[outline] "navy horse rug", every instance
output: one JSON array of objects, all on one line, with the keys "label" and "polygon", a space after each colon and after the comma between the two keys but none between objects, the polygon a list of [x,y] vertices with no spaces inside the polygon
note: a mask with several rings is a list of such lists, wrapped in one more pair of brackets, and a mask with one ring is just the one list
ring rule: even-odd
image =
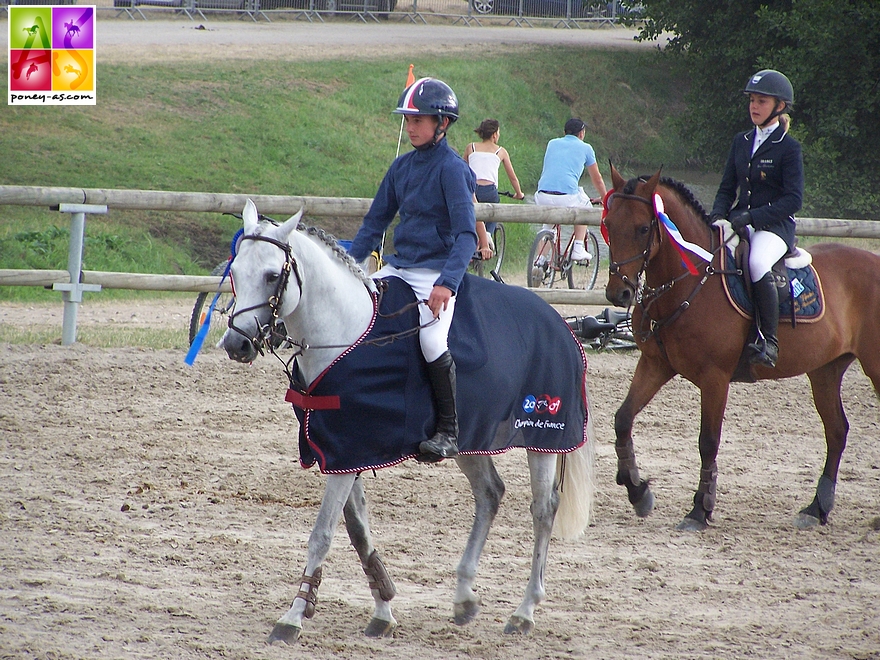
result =
[{"label": "navy horse rug", "polygon": [[[586,357],[580,344],[556,311],[532,292],[466,274],[459,290],[448,344],[457,368],[457,405],[460,429],[458,442],[461,454],[497,454],[515,447],[553,453],[567,453],[587,442],[587,422]],[[435,431],[435,405],[416,331],[419,320],[412,289],[400,279],[392,277],[379,282],[382,293],[374,296],[374,319],[368,331],[307,388],[293,381],[285,399],[293,404],[300,426],[299,443],[301,464],[307,468],[317,463],[322,473],[348,473],[391,466],[419,454],[418,445]]]},{"label": "navy horse rug", "polygon": [[[780,289],[780,319],[790,318],[793,322],[813,323],[824,317],[824,295],[819,277],[811,263],[801,268],[785,267],[787,281],[785,290]],[[732,251],[728,247],[721,251],[721,267],[723,287],[728,300],[741,316],[750,320],[754,318],[753,303],[747,292],[743,274],[734,274],[736,267]]]}]

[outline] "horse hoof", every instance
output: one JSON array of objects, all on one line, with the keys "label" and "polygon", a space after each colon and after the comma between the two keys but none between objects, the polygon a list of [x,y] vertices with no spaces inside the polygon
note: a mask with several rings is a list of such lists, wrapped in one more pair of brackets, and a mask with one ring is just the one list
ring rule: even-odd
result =
[{"label": "horse hoof", "polygon": [[644,518],[650,515],[653,510],[655,501],[653,493],[650,489],[647,489],[638,502],[633,505],[637,517]]},{"label": "horse hoof", "polygon": [[696,520],[692,518],[685,517],[675,528],[677,531],[694,532],[701,532],[708,529],[708,524],[705,522]]},{"label": "horse hoof", "polygon": [[469,624],[475,619],[479,612],[479,603],[474,601],[464,601],[463,603],[454,603],[454,623],[459,626],[463,626]]},{"label": "horse hoof", "polygon": [[279,642],[289,645],[297,642],[303,628],[287,624],[276,623],[267,640],[270,645]]},{"label": "horse hoof", "polygon": [[505,626],[504,633],[509,635],[512,634],[529,635],[535,626],[533,622],[516,615],[512,615]]},{"label": "horse hoof", "polygon": [[817,517],[801,512],[796,517],[794,521],[795,528],[803,530],[810,529],[819,525],[820,521]]},{"label": "horse hoof", "polygon": [[370,622],[364,632],[365,637],[378,638],[391,637],[396,622],[379,619],[374,617]]}]

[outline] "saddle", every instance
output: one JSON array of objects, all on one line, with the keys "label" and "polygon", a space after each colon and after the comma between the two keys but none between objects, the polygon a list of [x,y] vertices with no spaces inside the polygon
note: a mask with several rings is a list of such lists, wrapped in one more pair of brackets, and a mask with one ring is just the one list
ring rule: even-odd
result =
[{"label": "saddle", "polygon": [[[812,256],[806,250],[796,247],[781,258],[771,269],[779,293],[780,309],[780,320],[789,319],[793,328],[798,323],[815,323],[822,319],[825,310],[824,297],[820,278],[812,264]],[[743,317],[750,320],[754,320],[754,307],[751,294],[751,281],[745,275],[748,271],[749,244],[747,240],[738,241],[734,238],[726,243],[726,249],[721,251],[720,266],[724,291],[732,307]]]}]

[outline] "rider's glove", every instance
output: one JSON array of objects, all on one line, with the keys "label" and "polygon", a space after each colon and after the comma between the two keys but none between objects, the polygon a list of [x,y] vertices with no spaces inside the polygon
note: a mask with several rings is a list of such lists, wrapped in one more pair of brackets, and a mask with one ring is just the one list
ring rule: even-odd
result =
[{"label": "rider's glove", "polygon": [[736,210],[731,212],[729,218],[730,223],[734,231],[738,232],[751,223],[751,216],[749,210]]},{"label": "rider's glove", "polygon": [[710,215],[710,224],[713,224],[720,220],[727,220],[727,218],[723,215],[719,213],[714,213]]}]

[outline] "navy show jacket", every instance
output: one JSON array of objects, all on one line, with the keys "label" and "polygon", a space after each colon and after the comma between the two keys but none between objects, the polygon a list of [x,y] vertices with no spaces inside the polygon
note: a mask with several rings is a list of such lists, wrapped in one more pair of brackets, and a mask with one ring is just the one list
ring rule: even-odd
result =
[{"label": "navy show jacket", "polygon": [[732,210],[750,210],[753,228],[773,232],[786,241],[790,248],[794,245],[795,231],[794,214],[801,209],[804,187],[803,161],[800,143],[788,134],[781,125],[760,145],[755,154],[751,154],[755,129],[738,134],[734,139],[711,213],[727,217]]}]

